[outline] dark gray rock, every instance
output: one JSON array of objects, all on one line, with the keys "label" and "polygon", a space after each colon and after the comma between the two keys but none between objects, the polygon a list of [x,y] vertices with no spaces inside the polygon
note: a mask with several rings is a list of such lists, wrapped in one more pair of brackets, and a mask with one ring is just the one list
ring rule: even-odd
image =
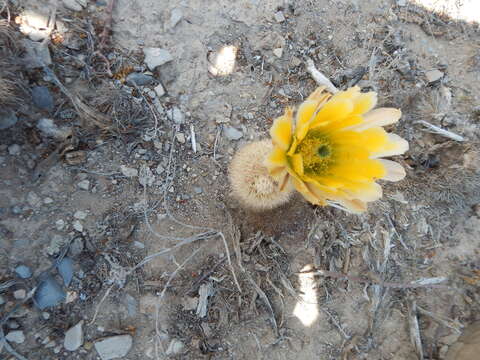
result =
[{"label": "dark gray rock", "polygon": [[33,102],[35,106],[42,110],[46,110],[47,111],[52,112],[54,107],[54,101],[52,96],[48,88],[44,86],[34,86],[31,91],[32,97]]},{"label": "dark gray rock", "polygon": [[13,126],[14,125],[18,122],[18,119],[15,113],[11,110],[1,110],[0,113],[0,130],[6,129]]}]

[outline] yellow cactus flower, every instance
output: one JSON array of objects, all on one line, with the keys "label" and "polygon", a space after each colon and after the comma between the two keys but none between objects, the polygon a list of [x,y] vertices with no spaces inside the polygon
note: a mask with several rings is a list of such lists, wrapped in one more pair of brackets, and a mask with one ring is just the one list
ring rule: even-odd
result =
[{"label": "yellow cactus flower", "polygon": [[270,132],[274,148],[267,157],[265,164],[271,176],[282,180],[286,177],[309,202],[319,205],[332,205],[354,213],[360,213],[366,210],[366,204],[382,197],[382,188],[375,181],[379,179],[391,181],[399,181],[405,177],[405,171],[401,165],[384,157],[402,154],[409,149],[408,142],[397,135],[385,131],[382,126],[395,123],[401,118],[401,111],[394,108],[374,108],[378,99],[375,92],[362,93],[358,86],[332,95],[325,91],[325,87],[319,87],[299,107],[294,118],[293,110],[288,107],[283,115],[275,120]]}]

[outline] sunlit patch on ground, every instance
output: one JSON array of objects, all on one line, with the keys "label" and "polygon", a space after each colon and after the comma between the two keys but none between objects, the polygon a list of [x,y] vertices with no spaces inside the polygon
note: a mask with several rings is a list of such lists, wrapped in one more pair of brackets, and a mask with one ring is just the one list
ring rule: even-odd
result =
[{"label": "sunlit patch on ground", "polygon": [[219,50],[213,57],[210,61],[211,61],[209,68],[210,73],[217,76],[225,76],[231,74],[234,70],[235,66],[235,62],[237,51],[237,47],[230,45],[226,45]]},{"label": "sunlit patch on ground", "polygon": [[410,0],[411,3],[417,4],[422,6],[429,10],[444,14],[454,19],[458,20],[462,20],[470,22],[480,22],[480,0],[460,0],[462,1],[454,0]]},{"label": "sunlit patch on ground", "polygon": [[[294,309],[293,313],[302,323],[304,325],[308,327],[312,325],[318,317],[319,313],[317,301],[317,297],[316,286],[314,277],[313,273],[306,273],[302,274],[299,274],[300,294],[301,300],[298,301]],[[312,269],[311,265],[307,265],[300,271],[307,272]]]}]

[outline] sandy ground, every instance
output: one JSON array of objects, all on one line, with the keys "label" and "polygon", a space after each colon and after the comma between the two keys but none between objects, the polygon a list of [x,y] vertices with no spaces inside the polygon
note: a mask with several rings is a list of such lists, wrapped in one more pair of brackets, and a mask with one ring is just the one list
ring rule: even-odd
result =
[{"label": "sandy ground", "polygon": [[[105,23],[106,1],[86,1],[82,11],[67,10],[59,0],[56,30],[63,36],[49,45],[54,73],[69,90],[78,92],[87,105],[106,115],[113,131],[92,126],[59,87],[36,70],[18,69],[21,101],[9,106],[19,115],[17,124],[0,132],[0,275],[4,334],[19,328],[26,338],[20,343],[10,342],[14,349],[28,359],[98,359],[97,342],[119,335],[130,335],[133,343],[124,359],[419,359],[443,359],[466,325],[480,319],[480,173],[479,130],[480,58],[478,25],[451,17],[463,12],[438,13],[408,0],[333,1],[199,1],[117,0],[113,10],[112,37],[103,49],[114,76],[110,77],[101,58],[92,56],[94,46],[97,50]],[[403,119],[391,129],[410,141],[410,151],[396,159],[408,169],[406,181],[384,185],[384,197],[360,217],[332,208],[315,208],[297,196],[281,208],[257,214],[244,209],[230,195],[227,172],[231,157],[242,144],[267,137],[273,119],[287,106],[298,104],[317,86],[304,66],[308,58],[342,90],[354,84],[378,92],[379,105],[402,108]],[[16,289],[33,290],[58,255],[69,246],[67,257],[73,259],[74,273],[65,301],[42,311],[27,298],[13,318],[4,316],[23,300],[14,296]],[[54,96],[54,112],[33,107],[29,88],[45,84]],[[144,67],[144,49],[152,47],[168,50],[173,59],[150,72]],[[58,126],[74,130],[72,137],[61,141],[38,130],[38,120],[48,116]],[[74,352],[65,349],[65,332],[83,319],[83,342]],[[26,0],[11,8],[14,18],[24,9],[47,14],[55,2]],[[125,73],[143,72],[154,77],[156,83],[136,88],[125,83]],[[31,268],[34,276],[21,281],[13,270],[21,263]],[[56,148],[62,155],[54,163],[38,167]],[[329,271],[329,276],[298,274],[308,268]],[[151,90],[161,83],[166,93],[160,97]],[[68,160],[71,153],[86,158],[78,163]],[[447,131],[436,135],[428,123]],[[4,346],[0,357],[13,358]],[[141,259],[164,252],[142,265]]]}]

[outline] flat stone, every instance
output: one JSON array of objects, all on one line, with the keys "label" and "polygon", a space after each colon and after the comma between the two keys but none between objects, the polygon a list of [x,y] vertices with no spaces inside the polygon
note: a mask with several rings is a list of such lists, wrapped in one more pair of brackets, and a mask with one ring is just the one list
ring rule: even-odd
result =
[{"label": "flat stone", "polygon": [[167,27],[168,29],[172,29],[180,22],[183,17],[183,14],[181,10],[177,8],[174,8],[171,12],[169,22],[168,20]]},{"label": "flat stone", "polygon": [[243,137],[243,133],[233,127],[229,126],[224,129],[224,133],[226,137],[230,140],[238,140]]},{"label": "flat stone", "polygon": [[436,69],[435,69],[433,70],[432,70],[425,72],[425,76],[428,82],[431,83],[432,83],[441,79],[444,75],[444,73]]},{"label": "flat stone", "polygon": [[284,22],[286,19],[282,11],[279,11],[274,14],[275,21],[278,23]]},{"label": "flat stone", "polygon": [[21,147],[17,144],[13,144],[8,147],[8,152],[9,154],[14,156],[19,155],[21,151]]},{"label": "flat stone", "polygon": [[54,100],[48,88],[44,86],[34,86],[31,90],[32,100],[35,106],[40,109],[43,110],[49,111],[49,112],[53,111],[54,105]]},{"label": "flat stone", "polygon": [[97,352],[102,360],[107,360],[124,357],[128,353],[131,348],[133,343],[133,338],[129,335],[119,335],[117,336],[109,337],[96,342],[94,346]]},{"label": "flat stone", "polygon": [[84,248],[84,242],[82,238],[80,237],[76,237],[72,242],[71,244],[68,252],[69,256],[74,257],[75,257],[81,254]]},{"label": "flat stone", "polygon": [[279,58],[281,58],[283,54],[283,48],[277,48],[273,50],[274,55],[278,57]]},{"label": "flat stone", "polygon": [[43,203],[47,205],[51,204],[55,201],[52,198],[48,197],[47,197],[43,199]]},{"label": "flat stone", "polygon": [[88,180],[83,180],[78,183],[77,182],[77,186],[79,189],[88,191],[90,186],[90,181]]},{"label": "flat stone", "polygon": [[159,48],[154,48],[148,47],[150,48],[144,48],[143,50],[145,57],[144,61],[150,71],[154,71],[156,67],[160,66],[173,60],[173,57],[168,50]]},{"label": "flat stone", "polygon": [[168,111],[167,112],[167,117],[176,124],[183,124],[185,121],[185,117],[181,110],[177,107],[173,107]]},{"label": "flat stone", "polygon": [[15,330],[14,331],[10,331],[5,337],[7,341],[12,342],[19,344],[23,343],[25,340],[25,336],[22,330]]},{"label": "flat stone", "polygon": [[125,176],[128,177],[134,177],[138,176],[138,170],[133,168],[126,167],[125,165],[121,165],[120,168],[121,173]]},{"label": "flat stone", "polygon": [[18,122],[18,118],[13,110],[3,109],[1,110],[0,111],[0,130],[3,130],[13,126]]},{"label": "flat stone", "polygon": [[68,287],[73,277],[74,270],[73,267],[73,260],[68,257],[64,257],[60,262],[57,267],[57,269],[64,282],[64,286]]},{"label": "flat stone", "polygon": [[84,340],[83,329],[83,325],[84,321],[82,320],[79,322],[74,326],[69,329],[65,334],[64,344],[64,348],[68,351],[75,351],[83,344]]},{"label": "flat stone", "polygon": [[127,85],[134,86],[134,85],[141,86],[149,85],[155,82],[155,78],[153,76],[141,73],[134,72],[127,75],[126,80]]},{"label": "flat stone", "polygon": [[30,278],[32,276],[32,272],[30,268],[28,266],[24,265],[18,265],[15,269],[16,274],[21,278],[24,279]]},{"label": "flat stone", "polygon": [[164,87],[163,88],[162,84],[158,84],[160,85],[157,85],[154,89],[155,92],[158,97],[162,97],[166,93]]},{"label": "flat stone", "polygon": [[87,215],[87,213],[85,211],[79,210],[74,213],[74,218],[81,220],[82,220],[86,219]]}]

